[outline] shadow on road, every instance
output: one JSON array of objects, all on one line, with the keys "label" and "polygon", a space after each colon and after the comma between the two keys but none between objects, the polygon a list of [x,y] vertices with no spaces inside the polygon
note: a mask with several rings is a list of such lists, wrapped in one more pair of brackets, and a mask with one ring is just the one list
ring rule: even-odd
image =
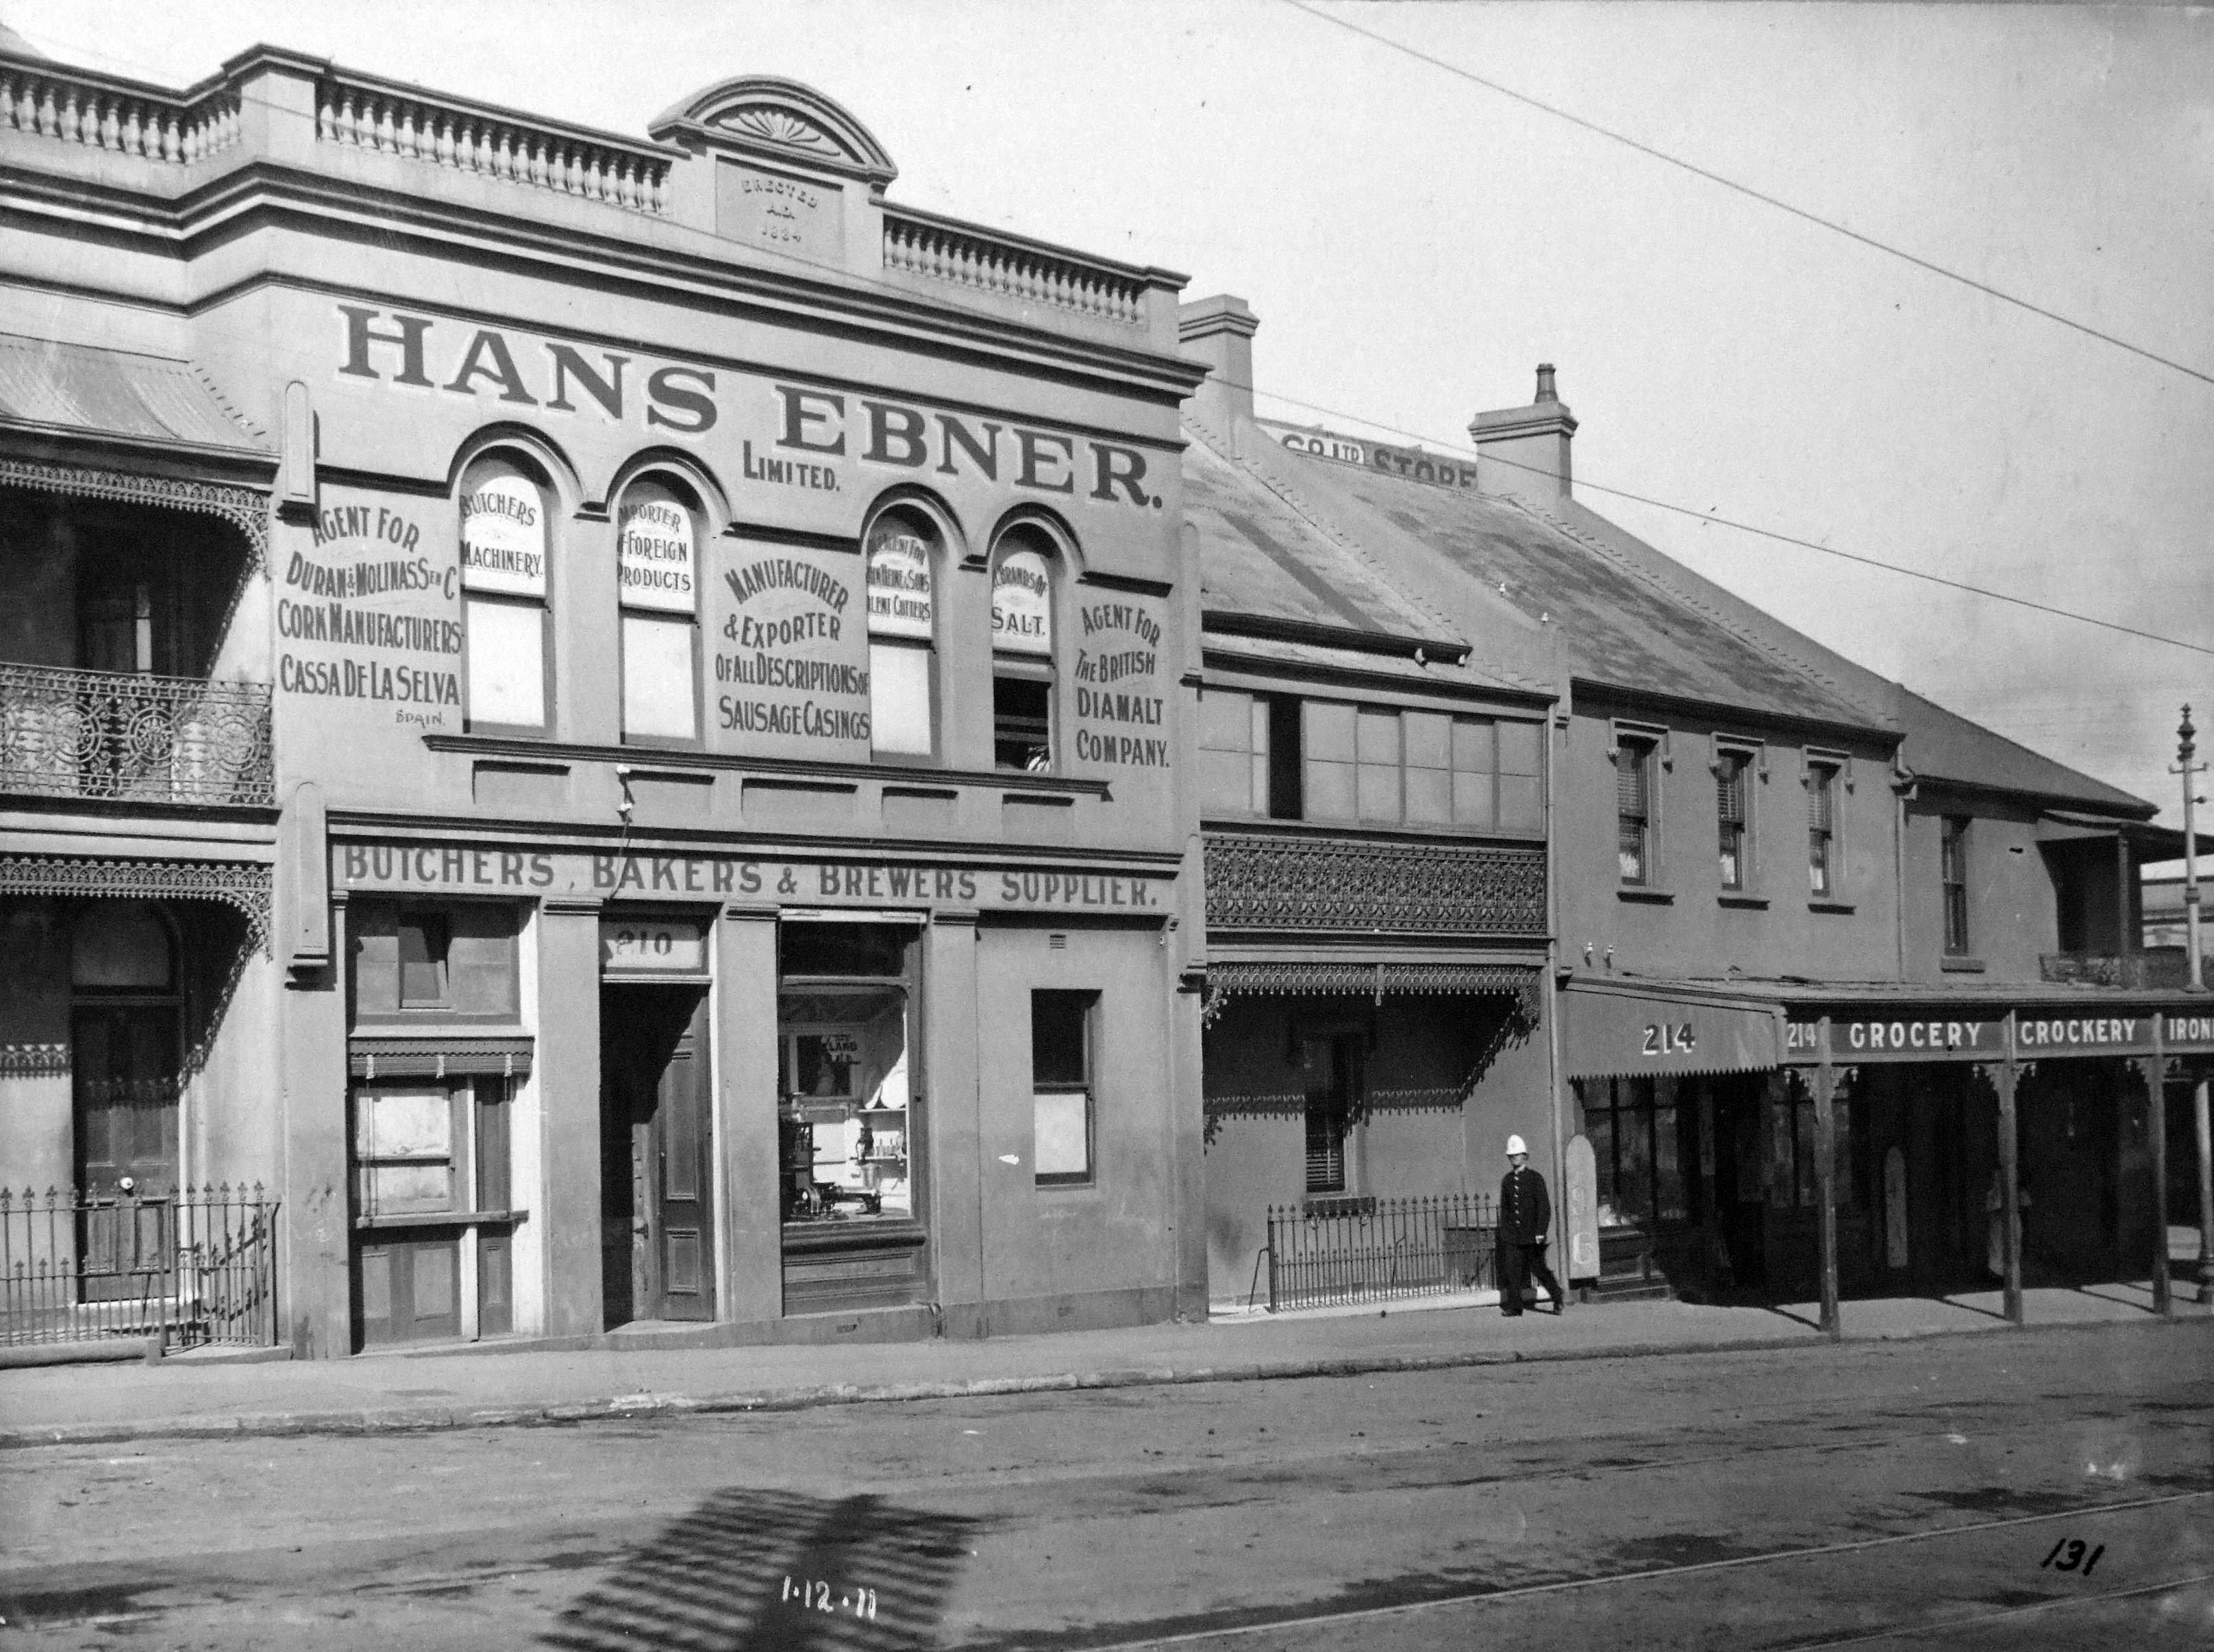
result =
[{"label": "shadow on road", "polygon": [[788,1492],[731,1489],[716,1493],[618,1563],[616,1571],[569,1606],[539,1643],[562,1652],[631,1652],[641,1647],[711,1652],[865,1652],[929,1645],[963,1560],[971,1556],[982,1522],[899,1508],[871,1495],[830,1500]]}]

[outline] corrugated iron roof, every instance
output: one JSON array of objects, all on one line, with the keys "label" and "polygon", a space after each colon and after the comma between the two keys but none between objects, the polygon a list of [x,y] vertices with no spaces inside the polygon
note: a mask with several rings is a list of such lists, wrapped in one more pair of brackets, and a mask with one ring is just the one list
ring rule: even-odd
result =
[{"label": "corrugated iron roof", "polygon": [[177,359],[13,334],[0,334],[0,423],[160,445],[222,451],[266,459],[272,454],[266,437],[229,409],[189,363]]},{"label": "corrugated iron roof", "polygon": [[2158,811],[2155,805],[2068,768],[1902,687],[1897,691],[1905,738],[1902,755],[1907,768],[1924,778],[2077,804],[2100,812],[2117,811],[2146,817]]},{"label": "corrugated iron roof", "polygon": [[1336,542],[1252,475],[1220,455],[1202,437],[1189,443],[1183,459],[1184,534],[1201,569],[1202,608],[1211,611],[1275,617],[1330,628],[1434,644],[1459,652],[1467,643],[1392,584],[1364,558]]},{"label": "corrugated iron roof", "polygon": [[1659,585],[1623,559],[1510,502],[1287,451],[1286,462],[1328,468],[1330,480],[1436,554],[1447,558],[1528,615],[1548,614],[1559,627],[1569,672],[1581,680],[1643,693],[1850,726],[1883,727],[1880,717],[1821,683],[1729,624]]}]

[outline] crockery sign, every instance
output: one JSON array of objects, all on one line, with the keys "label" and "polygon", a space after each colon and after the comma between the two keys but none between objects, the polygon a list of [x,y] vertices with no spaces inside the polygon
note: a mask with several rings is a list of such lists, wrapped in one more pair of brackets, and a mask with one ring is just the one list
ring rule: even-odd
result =
[{"label": "crockery sign", "polygon": [[917,861],[860,862],[768,860],[717,855],[604,854],[493,846],[383,842],[333,845],[333,881],[346,890],[610,899],[782,899],[801,905],[951,906],[1014,910],[1165,911],[1173,903],[1173,876],[945,866]]}]

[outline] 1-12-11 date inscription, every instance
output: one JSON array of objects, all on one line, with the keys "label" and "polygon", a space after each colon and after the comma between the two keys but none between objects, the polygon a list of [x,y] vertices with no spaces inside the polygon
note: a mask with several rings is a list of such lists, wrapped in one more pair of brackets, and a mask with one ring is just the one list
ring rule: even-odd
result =
[{"label": "1-12-11 date inscription", "polygon": [[873,1621],[878,1616],[877,1594],[872,1588],[857,1588],[838,1593],[834,1599],[832,1583],[820,1580],[794,1580],[786,1575],[783,1579],[780,1599],[781,1603],[795,1605],[799,1608],[829,1612],[846,1610],[856,1616]]}]

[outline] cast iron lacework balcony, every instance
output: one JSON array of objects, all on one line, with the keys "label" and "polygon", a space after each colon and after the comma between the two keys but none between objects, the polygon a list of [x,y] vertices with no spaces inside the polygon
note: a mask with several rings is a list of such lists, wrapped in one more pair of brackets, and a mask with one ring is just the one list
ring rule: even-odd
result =
[{"label": "cast iron lacework balcony", "polygon": [[266,684],[0,664],[0,793],[162,805],[273,805],[270,687]]},{"label": "cast iron lacework balcony", "polygon": [[1413,843],[1348,837],[1210,830],[1204,836],[1208,923],[1213,930],[1282,929],[1443,933],[1459,935],[1542,935],[1545,927],[1544,849],[1539,845],[1469,844],[1453,841]]}]

